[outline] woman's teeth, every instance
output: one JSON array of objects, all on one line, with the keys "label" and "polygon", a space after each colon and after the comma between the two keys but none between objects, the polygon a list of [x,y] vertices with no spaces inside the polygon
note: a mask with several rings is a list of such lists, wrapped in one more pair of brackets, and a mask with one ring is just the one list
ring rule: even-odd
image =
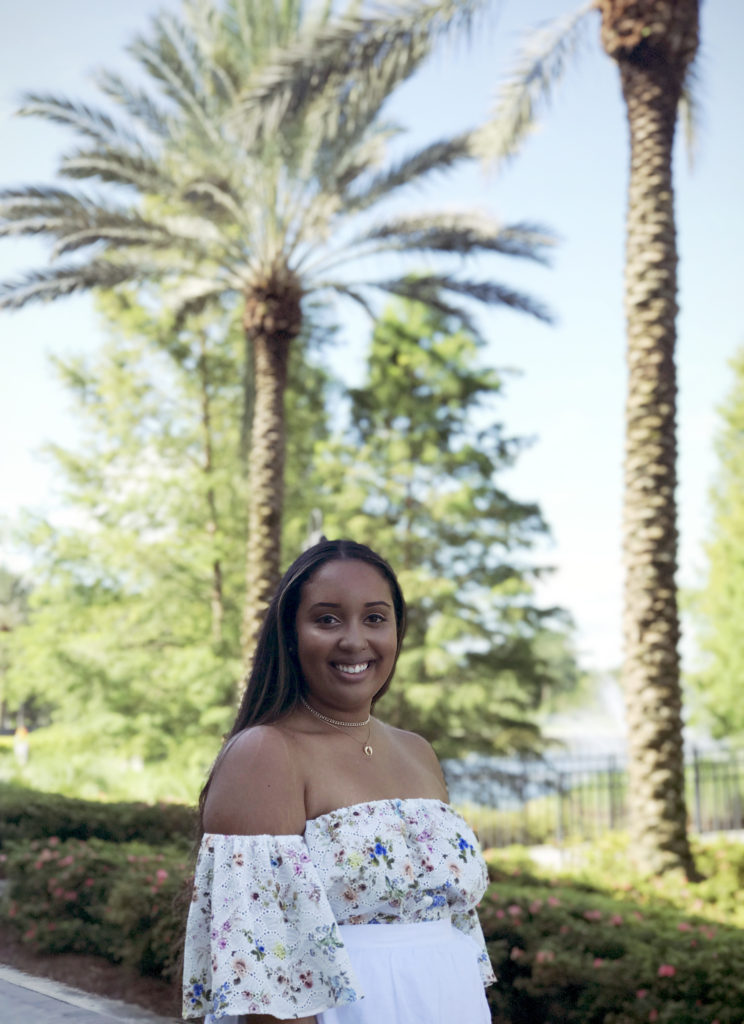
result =
[{"label": "woman's teeth", "polygon": [[335,667],[340,671],[351,674],[358,674],[366,670],[369,666],[369,662],[352,665],[348,665],[336,664]]}]

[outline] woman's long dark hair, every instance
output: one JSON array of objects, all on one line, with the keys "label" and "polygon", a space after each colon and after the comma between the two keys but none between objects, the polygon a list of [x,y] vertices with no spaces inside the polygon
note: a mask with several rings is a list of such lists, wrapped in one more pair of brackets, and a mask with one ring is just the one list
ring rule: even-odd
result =
[{"label": "woman's long dark hair", "polygon": [[395,615],[397,640],[395,660],[390,674],[372,700],[373,706],[387,690],[391,681],[406,629],[406,606],[400,586],[390,565],[369,547],[350,540],[323,540],[305,550],[287,570],[267,610],[255,650],[252,666],[237,716],[198,800],[201,822],[207,794],[216,768],[232,739],[249,726],[275,722],[299,705],[304,686],[296,644],[296,617],[304,585],[320,567],[330,561],[343,560],[363,561],[379,571],[390,585]]}]

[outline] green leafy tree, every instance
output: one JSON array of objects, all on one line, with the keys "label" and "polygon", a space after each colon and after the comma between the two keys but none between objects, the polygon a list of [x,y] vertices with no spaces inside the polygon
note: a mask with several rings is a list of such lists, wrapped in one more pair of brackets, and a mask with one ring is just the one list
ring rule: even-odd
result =
[{"label": "green leafy tree", "polygon": [[544,694],[559,684],[575,684],[576,670],[560,665],[546,638],[566,635],[566,624],[556,610],[535,607],[533,584],[539,572],[526,566],[524,557],[535,539],[544,536],[547,529],[536,505],[513,500],[499,484],[499,474],[515,460],[522,443],[506,436],[494,413],[502,385],[500,376],[480,362],[478,339],[469,331],[457,328],[451,319],[420,304],[407,303],[388,308],[374,329],[364,384],[351,392],[350,428],[343,437],[317,445],[315,496],[327,536],[348,535],[384,552],[398,573],[409,604],[409,625],[393,688],[380,707],[380,715],[394,724],[419,731],[433,741],[442,756],[460,756],[468,750],[489,752],[534,749],[539,742],[533,714]]},{"label": "green leafy tree", "polygon": [[707,550],[707,577],[702,591],[695,596],[694,608],[699,624],[698,639],[703,659],[703,667],[689,679],[715,737],[740,741],[744,738],[744,708],[741,697],[741,689],[744,678],[744,632],[741,621],[741,610],[744,605],[744,445],[744,348],[733,358],[734,385],[720,411],[721,423],[715,445],[718,462],[716,480],[711,492],[712,528]]},{"label": "green leafy tree", "polygon": [[[395,133],[382,114],[386,100],[427,55],[433,37],[469,12],[460,3],[418,8],[408,28],[406,50],[358,54],[362,76],[346,77],[342,64],[312,78],[290,106],[263,105],[266,59],[279,48],[313,48],[331,18],[329,5],[314,19],[298,0],[227,0],[221,7],[185,0],[181,19],[164,13],[130,48],[145,85],[133,85],[106,71],[96,81],[106,98],[122,109],[123,117],[57,96],[28,94],[20,113],[62,124],[82,141],[61,160],[61,178],[100,184],[99,191],[53,185],[4,189],[0,194],[0,235],[41,235],[53,240],[52,267],[0,286],[0,308],[10,309],[88,289],[106,290],[132,282],[151,290],[151,301],[170,303],[177,317],[215,305],[242,305],[242,324],[252,352],[254,393],[248,493],[247,582],[242,631],[244,654],[249,657],[262,615],[279,576],[286,432],[284,400],[290,354],[316,299],[343,296],[368,308],[378,292],[413,297],[443,311],[467,313],[467,300],[511,306],[544,317],[540,303],[492,281],[456,276],[457,257],[470,253],[497,253],[541,259],[548,238],[532,225],[505,226],[480,215],[427,213],[398,216],[385,211],[385,200],[470,157],[472,133],[440,140],[393,163],[385,161],[386,142]],[[420,257],[423,252],[444,263],[427,276],[385,276],[390,265],[375,258],[390,254]],[[353,6],[341,21],[352,32],[369,23]]]},{"label": "green leafy tree", "polygon": [[[11,571],[4,566],[0,566],[0,727],[5,728],[11,723],[10,715],[22,709],[22,705],[10,702],[6,679],[9,666],[9,640],[12,633],[27,621],[28,615],[29,588],[23,577]],[[30,709],[23,708],[24,713]]]},{"label": "green leafy tree", "polygon": [[[14,631],[8,646],[7,684],[16,702],[34,700],[47,708],[53,723],[86,730],[92,745],[104,737],[108,746],[143,761],[161,760],[185,743],[217,740],[233,715],[235,679],[240,677],[240,627],[244,582],[241,565],[247,527],[241,432],[245,346],[240,324],[225,314],[202,312],[173,332],[170,317],[156,317],[124,294],[105,301],[111,336],[96,358],[55,360],[58,374],[73,399],[82,437],[74,449],[47,445],[61,481],[65,525],[29,520],[24,532],[34,562],[30,622]],[[325,375],[307,366],[299,343],[289,369],[290,473],[300,476],[325,428],[322,416]],[[290,511],[304,526],[309,511],[297,496]]]}]

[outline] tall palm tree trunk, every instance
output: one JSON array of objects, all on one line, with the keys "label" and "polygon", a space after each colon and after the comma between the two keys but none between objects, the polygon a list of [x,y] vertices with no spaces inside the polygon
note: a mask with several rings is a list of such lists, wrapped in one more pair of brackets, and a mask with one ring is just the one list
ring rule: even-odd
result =
[{"label": "tall palm tree trunk", "polygon": [[254,649],[266,609],[276,589],[280,577],[281,535],[284,486],[285,442],[286,435],[284,402],[291,342],[300,334],[302,322],[300,286],[293,274],[285,268],[276,268],[266,278],[251,285],[246,294],[244,328],[252,343],[255,391],[249,464],[249,497],[246,569],[246,592],[241,641],[246,670],[250,669]]},{"label": "tall palm tree trunk", "polygon": [[643,870],[654,874],[677,867],[694,876],[694,867],[687,836],[678,644],[679,628],[675,578],[677,564],[676,485],[676,373],[675,369],[677,256],[672,177],[672,153],[678,104],[687,66],[697,47],[697,0],[650,0],[632,5],[626,0],[602,0],[602,40],[609,55],[618,61],[630,132],[631,158],[627,223],[625,290],[628,380],[625,463],[624,534],[625,591],[623,680],[628,720],[631,830]]}]

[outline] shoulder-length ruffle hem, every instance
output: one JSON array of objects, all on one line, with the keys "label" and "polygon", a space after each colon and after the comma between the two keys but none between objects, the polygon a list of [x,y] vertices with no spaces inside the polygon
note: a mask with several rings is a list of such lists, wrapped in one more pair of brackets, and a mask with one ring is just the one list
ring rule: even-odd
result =
[{"label": "shoulder-length ruffle hem", "polygon": [[211,1024],[229,1015],[269,1013],[283,1020],[309,1016],[356,1001],[362,996],[325,891],[302,836],[252,836],[208,834],[203,837],[197,864],[185,946],[183,1017],[205,1017],[205,1024]]}]

